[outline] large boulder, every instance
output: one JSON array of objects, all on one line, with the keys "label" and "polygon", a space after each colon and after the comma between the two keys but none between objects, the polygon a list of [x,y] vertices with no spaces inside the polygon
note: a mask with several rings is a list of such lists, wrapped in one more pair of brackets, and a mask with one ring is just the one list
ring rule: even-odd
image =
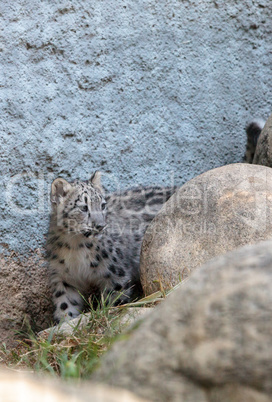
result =
[{"label": "large boulder", "polygon": [[233,164],[209,171],[191,180],[179,189],[164,206],[147,229],[143,241],[141,255],[141,275],[142,283],[145,293],[149,294],[156,291],[161,285],[166,289],[175,285],[181,280],[187,278],[194,269],[214,257],[223,254],[240,246],[267,239],[272,236],[272,169],[261,166],[245,164]]},{"label": "large boulder", "polygon": [[46,266],[42,257],[37,249],[37,254],[26,260],[20,260],[18,256],[13,255],[11,258],[0,257],[0,302],[1,306],[0,317],[0,343],[5,342],[7,346],[15,346],[17,340],[21,338],[20,332],[24,332],[30,325],[34,331],[47,328],[52,322],[53,308],[51,300],[51,296],[48,285],[48,279]]},{"label": "large boulder", "polygon": [[271,114],[266,123],[262,131],[258,140],[256,150],[254,156],[253,163],[256,164],[265,166],[272,167],[272,114]]},{"label": "large boulder", "polygon": [[141,325],[124,340],[115,343],[111,351],[103,357],[101,367],[95,374],[95,379],[106,383],[125,388],[153,401],[212,402],[233,401],[272,401],[272,337],[272,241],[268,241],[245,247],[214,259],[195,271],[187,282],[183,284],[145,319]]}]

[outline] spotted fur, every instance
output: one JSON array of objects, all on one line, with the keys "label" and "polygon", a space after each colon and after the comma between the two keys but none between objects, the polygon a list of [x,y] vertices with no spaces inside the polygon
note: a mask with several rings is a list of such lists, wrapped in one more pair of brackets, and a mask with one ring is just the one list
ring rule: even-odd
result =
[{"label": "spotted fur", "polygon": [[120,193],[114,193],[105,198],[100,181],[100,175],[97,171],[88,182],[77,181],[70,183],[60,177],[52,182],[51,195],[52,210],[47,245],[49,262],[50,282],[55,308],[54,318],[57,322],[63,319],[68,320],[77,316],[84,308],[84,300],[91,295],[99,296],[103,293],[104,297],[122,304],[136,299],[142,292],[139,275],[139,263],[141,240],[148,224],[158,212],[163,204],[173,193],[174,189],[150,188],[143,188],[139,187]]}]

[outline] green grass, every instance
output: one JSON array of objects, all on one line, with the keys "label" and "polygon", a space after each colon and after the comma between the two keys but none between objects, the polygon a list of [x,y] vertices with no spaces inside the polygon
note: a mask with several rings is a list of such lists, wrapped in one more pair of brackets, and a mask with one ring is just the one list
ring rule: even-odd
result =
[{"label": "green grass", "polygon": [[82,327],[79,322],[72,327],[71,334],[67,336],[58,331],[50,330],[47,335],[39,336],[35,335],[30,327],[23,340],[18,342],[18,346],[9,350],[4,343],[0,349],[0,363],[18,370],[23,369],[28,371],[42,373],[60,377],[64,379],[81,379],[88,378],[98,366],[101,355],[107,351],[114,341],[120,337],[124,338],[130,336],[130,332],[123,332],[126,324],[121,320],[128,308],[153,306],[169,295],[179,284],[168,292],[163,289],[153,294],[134,303],[118,307],[113,307],[107,304],[107,300],[102,300],[96,309],[89,303],[89,311],[87,315],[87,322]]},{"label": "green grass", "polygon": [[32,372],[39,372],[46,373],[64,378],[87,378],[91,374],[98,364],[100,356],[106,351],[121,332],[123,327],[120,323],[121,309],[109,307],[104,302],[95,309],[90,305],[90,313],[85,316],[89,318],[85,326],[80,328],[80,321],[73,328],[69,336],[64,335],[57,331],[51,330],[46,337],[42,336],[38,337],[30,330],[27,337],[23,340],[19,342],[17,347],[10,350],[3,343],[0,352],[0,361],[6,365],[11,366],[16,369],[25,369]]}]

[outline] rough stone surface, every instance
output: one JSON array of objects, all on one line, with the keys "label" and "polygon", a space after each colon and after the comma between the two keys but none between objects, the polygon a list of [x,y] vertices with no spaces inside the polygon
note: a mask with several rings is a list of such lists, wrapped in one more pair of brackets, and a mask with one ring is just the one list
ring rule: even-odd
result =
[{"label": "rough stone surface", "polygon": [[264,127],[258,140],[258,141],[253,161],[254,164],[262,165],[272,167],[272,115],[270,115]]},{"label": "rough stone surface", "polygon": [[180,188],[163,207],[148,228],[143,239],[141,255],[141,279],[145,293],[150,294],[160,289],[160,282],[165,289],[173,286],[190,275],[193,270],[215,256],[223,254],[242,245],[255,243],[272,237],[272,169],[262,166],[243,164],[233,164],[209,171],[193,179]]},{"label": "rough stone surface", "polygon": [[95,379],[127,389],[153,401],[197,402],[232,401],[271,401],[272,389],[272,342],[271,338],[272,324],[271,320],[272,308],[272,240],[253,245],[246,246],[212,260],[194,272],[189,280],[178,288],[166,301],[156,308],[132,334],[129,339],[115,343],[111,351],[102,358],[101,368],[95,373]]},{"label": "rough stone surface", "polygon": [[0,303],[1,307],[0,316],[0,343],[5,342],[7,346],[15,346],[18,339],[22,338],[22,333],[28,328],[29,323],[34,331],[47,328],[52,322],[53,307],[51,303],[51,296],[49,291],[47,274],[45,265],[38,250],[36,259],[28,259],[23,262],[17,259],[17,263],[14,258],[0,258]]},{"label": "rough stone surface", "polygon": [[201,0],[145,0],[138,2],[131,0],[88,1],[72,0],[12,0],[1,0],[0,7],[1,22],[0,27],[0,100],[1,179],[0,188],[0,245],[29,256],[31,252],[43,244],[48,222],[48,183],[59,174],[67,179],[76,177],[87,178],[93,170],[99,168],[105,172],[106,188],[114,189],[137,184],[171,184],[172,177],[178,186],[196,175],[215,167],[242,160],[246,144],[245,125],[254,116],[268,117],[271,111],[271,16],[272,0]]},{"label": "rough stone surface", "polygon": [[99,385],[97,384],[88,384],[81,383],[80,386],[72,386],[66,383],[56,380],[42,379],[36,376],[31,376],[24,373],[15,373],[14,371],[0,369],[0,400],[7,402],[19,402],[23,401],[34,402],[40,401],[41,402],[89,402],[90,400],[93,402],[118,402],[122,401],[129,402],[147,402],[147,401],[137,397],[127,391]]}]

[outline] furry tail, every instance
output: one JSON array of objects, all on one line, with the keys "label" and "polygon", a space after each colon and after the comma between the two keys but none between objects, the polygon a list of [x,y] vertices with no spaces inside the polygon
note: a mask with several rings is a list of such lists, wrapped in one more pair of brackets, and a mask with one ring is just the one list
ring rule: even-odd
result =
[{"label": "furry tail", "polygon": [[247,139],[246,152],[244,158],[247,163],[252,163],[254,156],[258,140],[258,139],[265,124],[265,121],[261,119],[255,119],[247,125],[246,129]]}]

